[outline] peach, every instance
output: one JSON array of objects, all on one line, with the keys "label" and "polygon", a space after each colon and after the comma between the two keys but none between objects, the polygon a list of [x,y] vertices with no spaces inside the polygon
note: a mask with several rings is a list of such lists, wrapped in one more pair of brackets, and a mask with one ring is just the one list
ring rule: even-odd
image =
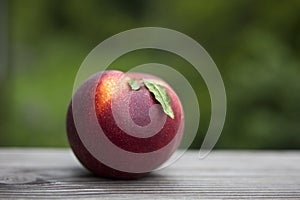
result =
[{"label": "peach", "polygon": [[[177,95],[169,85],[159,78],[148,74],[136,73],[125,73],[113,70],[108,70],[91,77],[82,84],[75,93],[69,106],[67,114],[67,134],[70,145],[74,153],[81,163],[94,174],[104,177],[123,179],[131,179],[140,177],[157,168],[170,158],[179,145],[183,134],[184,116],[181,103]],[[139,160],[140,166],[145,165],[150,166],[145,170],[135,170],[135,159],[130,158],[117,153],[108,146],[105,148],[105,140],[108,140],[116,147],[129,154],[140,155]],[[80,128],[80,134],[74,118],[74,104],[71,103],[77,95],[81,102],[77,105],[82,105],[85,101],[92,100],[91,105],[78,106],[76,113],[80,116],[78,122],[83,128]],[[97,152],[106,158],[113,160],[116,167],[104,162],[91,151],[91,147],[96,148],[104,147]],[[97,125],[101,127],[101,131],[96,130],[95,123],[89,118],[94,115],[97,120]],[[103,132],[105,138],[100,139],[98,132]],[[150,158],[145,155],[152,152],[156,154]],[[85,144],[83,138],[87,137],[90,145]],[[164,151],[160,152],[161,149],[165,149]]]}]

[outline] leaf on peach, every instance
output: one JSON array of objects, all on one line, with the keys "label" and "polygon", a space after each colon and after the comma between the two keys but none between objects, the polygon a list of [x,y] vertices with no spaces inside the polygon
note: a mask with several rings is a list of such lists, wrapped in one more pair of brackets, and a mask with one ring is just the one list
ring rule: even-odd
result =
[{"label": "leaf on peach", "polygon": [[128,80],[128,83],[132,90],[136,90],[135,91],[140,89],[141,85],[138,81],[137,79],[132,78]]},{"label": "leaf on peach", "polygon": [[173,111],[171,107],[170,100],[170,98],[167,92],[164,87],[160,84],[148,79],[143,79],[144,84],[148,89],[151,93],[153,93],[155,98],[161,105],[165,113],[173,119],[174,119],[174,115]]}]

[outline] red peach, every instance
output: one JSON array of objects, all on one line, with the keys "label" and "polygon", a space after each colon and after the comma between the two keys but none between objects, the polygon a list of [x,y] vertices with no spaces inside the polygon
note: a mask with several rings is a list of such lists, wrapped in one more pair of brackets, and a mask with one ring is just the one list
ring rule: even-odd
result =
[{"label": "red peach", "polygon": [[[178,97],[171,87],[162,80],[157,77],[151,75],[138,73],[125,73],[118,71],[105,71],[96,76],[93,76],[86,80],[78,89],[74,95],[68,109],[67,118],[67,134],[70,145],[74,153],[81,163],[88,169],[95,174],[103,177],[125,179],[131,179],[141,177],[158,167],[167,160],[179,146],[183,134],[184,116],[182,106]],[[128,168],[133,169],[128,171],[112,166],[100,159],[91,152],[90,147],[82,139],[86,134],[91,143],[105,146],[103,139],[99,139],[97,133],[89,133],[95,129],[92,120],[88,119],[95,113],[97,122],[108,140],[123,151],[142,155],[153,152],[157,152],[155,159],[140,158],[142,164],[151,166],[148,171],[134,171],[134,160],[128,158],[128,160],[119,154],[113,154],[114,163],[123,169]],[[86,100],[91,100],[93,104],[76,108],[80,116],[79,123],[74,118],[74,105],[72,102],[76,96],[80,99],[79,106]],[[101,154],[109,158],[113,149],[105,149]],[[164,152],[159,154],[158,150],[168,146]],[[84,126],[80,130],[80,135],[77,124]],[[149,83],[158,86],[151,89]],[[158,93],[166,91],[167,99],[164,99],[164,93]],[[155,94],[157,87],[159,92]],[[94,147],[98,145],[89,145]]]}]

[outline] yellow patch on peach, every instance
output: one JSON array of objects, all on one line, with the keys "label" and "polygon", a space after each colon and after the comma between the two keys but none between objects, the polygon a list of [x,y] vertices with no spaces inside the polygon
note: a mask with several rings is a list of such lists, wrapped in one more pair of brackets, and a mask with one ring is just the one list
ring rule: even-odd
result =
[{"label": "yellow patch on peach", "polygon": [[111,101],[114,89],[120,77],[118,76],[104,76],[100,79],[102,79],[97,87],[96,92],[95,100],[97,111],[100,112],[104,110],[102,109],[105,109],[107,105]]}]

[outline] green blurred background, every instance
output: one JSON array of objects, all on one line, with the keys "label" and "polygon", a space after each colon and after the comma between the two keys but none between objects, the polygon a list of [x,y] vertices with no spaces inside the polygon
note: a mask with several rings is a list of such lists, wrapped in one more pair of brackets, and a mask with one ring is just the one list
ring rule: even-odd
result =
[{"label": "green blurred background", "polygon": [[[119,0],[109,0],[105,1],[93,0],[84,1],[74,0],[63,1],[55,0],[17,0],[7,1],[1,0],[1,34],[0,109],[0,146],[43,146],[64,147],[68,146],[65,130],[65,113],[72,94],[73,83],[76,73],[85,56],[99,43],[109,37],[122,31],[138,27],[153,26],[170,28],[186,34],[198,41],[209,53],[217,65],[223,77],[228,99],[228,109],[226,123],[222,134],[217,144],[217,148],[234,149],[300,149],[300,0],[279,1],[237,0],[186,1],[176,0],[150,0],[146,1],[136,0],[127,1]],[[201,123],[196,139],[191,147],[199,149],[210,119],[210,101],[207,89],[201,77],[197,76],[191,66],[184,60],[172,54],[156,50],[142,50],[127,54],[114,62],[111,68],[115,66],[125,70],[138,64],[156,62],[172,66],[185,75],[195,88],[202,88],[197,92],[201,111]]]}]

